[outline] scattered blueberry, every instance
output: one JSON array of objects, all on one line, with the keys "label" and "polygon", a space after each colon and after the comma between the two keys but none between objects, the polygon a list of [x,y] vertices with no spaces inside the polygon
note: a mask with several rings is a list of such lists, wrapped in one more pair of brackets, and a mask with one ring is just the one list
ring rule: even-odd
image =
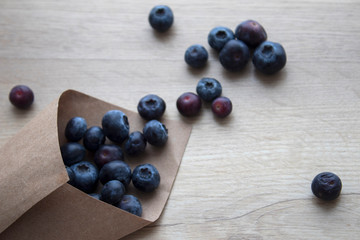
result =
[{"label": "scattered blueberry", "polygon": [[127,116],[121,111],[119,110],[111,110],[106,113],[105,114],[102,119],[102,126],[105,136],[106,136],[112,141],[116,143],[121,143],[128,137],[129,133],[129,124]]},{"label": "scattered blueberry", "polygon": [[96,151],[101,145],[105,143],[106,138],[104,133],[101,127],[97,126],[93,126],[86,130],[86,131],[83,138],[83,144],[86,149],[92,152]]},{"label": "scattered blueberry", "polygon": [[147,143],[147,142],[143,134],[139,131],[135,131],[130,134],[128,139],[125,141],[124,148],[125,152],[129,155],[133,155],[131,156],[137,155],[145,151],[145,150]]},{"label": "scattered blueberry", "polygon": [[210,46],[214,49],[218,51],[220,51],[229,40],[235,39],[235,36],[232,30],[226,27],[220,26],[213,28],[208,35],[208,42]]},{"label": "scattered blueberry", "polygon": [[168,131],[163,123],[162,123],[157,120],[152,120],[148,122],[144,126],[143,130],[143,134],[147,142],[152,145],[157,146],[162,146],[167,142],[168,138]]},{"label": "scattered blueberry", "polygon": [[118,160],[114,160],[105,164],[100,170],[99,177],[100,183],[104,184],[111,180],[117,180],[123,183],[126,188],[129,184],[131,180],[131,169],[128,164],[123,161]]},{"label": "scattered blueberry", "polygon": [[95,163],[98,167],[100,170],[106,163],[116,160],[124,161],[124,155],[122,150],[120,146],[113,144],[103,144],[105,145],[101,145],[94,155],[94,159],[93,159]]},{"label": "scattered blueberry", "polygon": [[174,20],[174,16],[172,11],[168,6],[164,5],[156,5],[150,12],[149,17],[148,19],[151,26],[151,27],[159,32],[166,32],[172,25]]},{"label": "scattered blueberry", "polygon": [[138,216],[141,217],[142,213],[142,206],[140,201],[139,200],[139,199],[132,195],[124,195],[122,199],[116,206],[120,208],[121,209]]},{"label": "scattered blueberry", "polygon": [[286,62],[286,54],[284,49],[282,45],[278,43],[267,41],[265,41],[256,48],[253,55],[252,61],[256,69],[265,74],[273,74],[279,71],[285,66]]},{"label": "scattered blueberry", "polygon": [[83,160],[86,154],[86,150],[83,145],[80,144],[76,142],[70,142],[63,144],[60,148],[60,149],[63,161],[66,166],[70,166]]},{"label": "scattered blueberry", "polygon": [[98,181],[98,177],[99,175],[98,170],[94,165],[87,161],[81,161],[81,162],[74,164],[70,167],[74,173],[75,177],[73,186],[86,193],[90,193],[93,192],[96,187]]},{"label": "scattered blueberry", "polygon": [[96,193],[91,193],[88,195],[98,200],[100,200],[100,194]]},{"label": "scattered blueberry", "polygon": [[71,184],[69,185],[74,185],[75,179],[75,175],[72,169],[71,168],[66,166],[67,173],[69,177],[69,181],[67,183]]},{"label": "scattered blueberry", "polygon": [[118,203],[119,202],[120,202],[126,191],[124,186],[120,181],[116,180],[112,180],[108,182],[103,186],[103,187],[100,194],[100,200],[101,200],[108,203],[113,205]]},{"label": "scattered blueberry", "polygon": [[201,68],[205,66],[208,59],[208,53],[206,49],[201,45],[197,44],[194,44],[187,49],[185,53],[185,62],[190,66],[194,68]]},{"label": "scattered blueberry", "polygon": [[166,104],[164,100],[158,96],[154,94],[149,94],[140,99],[140,100],[137,107],[138,112],[143,119],[149,120],[156,119],[160,119],[161,117],[164,113],[166,108]]},{"label": "scattered blueberry", "polygon": [[251,48],[255,48],[256,47],[267,39],[267,34],[262,25],[260,25],[257,21],[251,20],[246,20],[238,25],[236,28],[235,33],[236,38],[242,41],[246,44]]},{"label": "scattered blueberry", "polygon": [[213,78],[202,78],[198,83],[196,89],[196,91],[200,98],[207,102],[210,102],[221,95],[222,91],[222,87],[219,81]]},{"label": "scattered blueberry", "polygon": [[340,179],[336,174],[329,172],[322,172],[315,176],[315,177],[312,182],[311,187],[313,194],[317,197],[323,200],[333,200],[339,197],[342,187],[342,183]]},{"label": "scattered blueberry", "polygon": [[139,165],[133,170],[132,179],[133,185],[139,190],[145,192],[151,192],[153,191],[159,186],[160,182],[160,175],[156,167],[151,164],[141,164],[143,165]]},{"label": "scattered blueberry", "polygon": [[65,134],[66,138],[70,141],[74,141],[75,142],[80,140],[84,135],[87,129],[87,123],[85,119],[81,117],[72,117],[68,122],[65,129]]},{"label": "scattered blueberry", "polygon": [[9,95],[9,100],[15,107],[23,109],[28,108],[31,106],[34,100],[34,94],[33,92],[28,86],[24,85],[18,85],[14,87],[13,87],[10,92]]},{"label": "scattered blueberry", "polygon": [[230,71],[239,71],[243,69],[245,67],[249,60],[250,56],[249,49],[245,43],[239,40],[232,40],[228,41],[220,52],[219,57],[220,62],[222,66],[226,69]]},{"label": "scattered blueberry", "polygon": [[232,110],[232,103],[230,99],[226,97],[217,97],[212,103],[212,110],[213,112],[217,117],[224,118],[230,114]]},{"label": "scattered blueberry", "polygon": [[183,116],[190,117],[197,115],[200,112],[202,104],[201,99],[199,96],[194,93],[190,92],[185,92],[187,93],[184,93],[178,97],[176,104],[178,110]]}]

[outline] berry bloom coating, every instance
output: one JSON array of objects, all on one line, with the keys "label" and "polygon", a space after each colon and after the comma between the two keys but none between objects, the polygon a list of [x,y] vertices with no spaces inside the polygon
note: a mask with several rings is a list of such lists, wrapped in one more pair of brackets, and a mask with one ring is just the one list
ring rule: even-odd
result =
[{"label": "berry bloom coating", "polygon": [[198,83],[196,89],[197,94],[201,97],[200,98],[207,102],[210,102],[221,95],[222,91],[222,87],[220,83],[220,82],[213,78],[202,78]]},{"label": "berry bloom coating", "polygon": [[160,182],[160,175],[156,167],[151,164],[141,164],[143,165],[139,165],[133,170],[132,179],[133,185],[139,190],[145,192],[151,192],[153,191],[159,186]]},{"label": "berry bloom coating", "polygon": [[99,173],[97,168],[94,165],[87,161],[82,161],[80,162],[75,164],[70,167],[74,173],[75,177],[73,186],[86,193],[91,193],[95,190],[98,180]]},{"label": "berry bloom coating", "polygon": [[65,129],[65,134],[66,138],[70,141],[74,141],[75,142],[80,140],[84,135],[87,129],[87,123],[85,119],[81,117],[72,117],[68,122]]},{"label": "berry bloom coating", "polygon": [[144,136],[141,132],[137,131],[135,131],[130,134],[128,139],[126,140],[124,145],[124,149],[127,154],[132,156],[137,155],[145,151],[145,150],[147,143],[147,142]]},{"label": "berry bloom coating", "polygon": [[239,40],[229,40],[225,45],[219,54],[219,59],[221,64],[226,70],[231,71],[239,71],[243,69],[246,65],[248,62],[250,58],[250,54],[249,49],[245,43]]},{"label": "berry bloom coating", "polygon": [[333,200],[339,197],[342,187],[342,183],[340,179],[336,174],[329,172],[322,172],[315,176],[315,177],[312,182],[311,187],[313,194],[317,197],[323,200],[327,200],[328,201]]},{"label": "berry bloom coating", "polygon": [[105,136],[109,138],[112,141],[116,143],[121,143],[128,137],[129,133],[129,124],[127,116],[121,111],[119,110],[111,110],[106,113],[105,114],[102,119],[102,126]]},{"label": "berry bloom coating", "polygon": [[102,129],[98,126],[93,126],[86,130],[86,131],[83,138],[83,144],[86,149],[92,152],[93,152],[99,149],[100,146],[105,143],[106,138],[104,133]]},{"label": "berry bloom coating", "polygon": [[166,107],[165,101],[161,98],[158,96],[154,94],[149,94],[140,99],[140,100],[137,107],[138,112],[142,118],[146,119],[147,120],[160,119],[163,114],[164,114]]},{"label": "berry bloom coating", "polygon": [[236,38],[242,41],[246,44],[251,48],[255,48],[256,47],[267,39],[267,34],[262,25],[260,25],[257,21],[251,20],[246,20],[238,25],[236,28],[235,33]]},{"label": "berry bloom coating", "polygon": [[168,130],[165,125],[157,120],[152,120],[148,122],[144,126],[143,130],[143,134],[147,142],[152,145],[157,146],[164,146],[168,139]]},{"label": "berry bloom coating", "polygon": [[187,49],[185,53],[185,62],[190,66],[194,68],[201,68],[205,66],[207,62],[208,58],[208,53],[206,49],[201,45],[197,44],[194,44]]},{"label": "berry bloom coating", "polygon": [[174,21],[174,16],[172,11],[168,6],[164,5],[156,5],[150,12],[148,19],[150,24],[152,28],[159,32],[166,32],[172,25]]},{"label": "berry bloom coating", "polygon": [[142,213],[142,206],[139,200],[139,199],[132,195],[124,195],[122,199],[117,205],[119,208],[133,214],[138,216],[141,217]]},{"label": "berry bloom coating", "polygon": [[235,39],[235,36],[232,30],[226,27],[219,26],[214,28],[213,28],[208,35],[208,42],[210,46],[214,49],[218,51],[220,51],[229,40]]},{"label": "berry bloom coating", "polygon": [[116,180],[112,180],[104,184],[104,185],[100,193],[100,200],[101,200],[110,204],[114,205],[121,201],[121,200],[124,195],[126,190],[124,186],[120,181]]},{"label": "berry bloom coating", "polygon": [[201,99],[199,96],[194,93],[190,92],[186,92],[179,96],[176,103],[177,108],[180,114],[184,115],[182,116],[190,117],[198,115],[201,109],[202,104]]},{"label": "berry bloom coating", "polygon": [[287,60],[285,51],[282,45],[278,43],[267,41],[265,41],[259,46],[255,49],[253,56],[252,61],[256,69],[265,74],[273,74],[281,70],[285,65]]},{"label": "berry bloom coating", "polygon": [[18,85],[14,87],[13,87],[10,92],[9,95],[9,101],[16,107],[22,109],[29,108],[32,104],[34,100],[34,94],[32,90],[27,86],[23,85]]},{"label": "berry bloom coating", "polygon": [[224,118],[230,114],[232,110],[232,103],[230,99],[226,97],[217,97],[212,103],[212,110],[213,112],[217,117]]}]

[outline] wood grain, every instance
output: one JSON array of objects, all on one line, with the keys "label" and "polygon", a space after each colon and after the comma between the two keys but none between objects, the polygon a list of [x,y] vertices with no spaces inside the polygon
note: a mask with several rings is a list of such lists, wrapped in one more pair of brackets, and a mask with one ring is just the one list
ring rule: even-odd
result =
[{"label": "wood grain", "polygon": [[[197,0],[164,1],[174,10],[175,24],[167,34],[156,34],[147,23],[148,12],[157,3],[148,1],[107,0],[99,1],[1,0],[0,5],[0,88],[0,145],[4,143],[63,91],[71,88],[135,111],[138,100],[147,93],[160,94],[167,102],[166,118],[179,119],[193,124],[193,130],[169,201],[160,219],[152,225],[130,235],[124,239],[355,239],[360,235],[360,102],[360,48],[358,42],[360,35],[360,2],[356,0],[276,1]],[[207,34],[215,26],[222,25],[235,29],[236,25],[247,19],[256,19],[267,29],[269,40],[282,43],[287,53],[288,61],[285,69],[275,76],[267,77],[257,73],[250,62],[241,73],[229,73],[222,68],[215,52],[207,45]],[[185,91],[194,91],[198,80],[205,76],[217,78],[223,86],[223,94],[233,101],[234,109],[229,118],[222,120],[214,118],[208,105],[205,105],[199,117],[188,119],[181,117],[175,107],[176,98]],[[312,178],[321,171],[333,171],[341,177],[343,184],[342,196],[334,203],[322,203],[313,197],[310,187]],[[9,105],[8,94],[13,85],[22,83],[28,85],[35,91],[35,103],[29,111],[20,111]],[[203,44],[210,52],[209,61],[205,69],[196,71],[187,67],[183,59],[186,48],[195,43]]]}]

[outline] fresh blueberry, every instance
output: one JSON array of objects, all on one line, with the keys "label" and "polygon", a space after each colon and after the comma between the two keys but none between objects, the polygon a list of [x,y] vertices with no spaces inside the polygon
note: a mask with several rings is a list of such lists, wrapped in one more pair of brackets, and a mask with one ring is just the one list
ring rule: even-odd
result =
[{"label": "fresh blueberry", "polygon": [[133,185],[139,190],[145,192],[151,192],[153,191],[159,186],[160,182],[160,175],[158,171],[154,165],[150,164],[141,164],[143,165],[139,165],[133,170],[132,179]]},{"label": "fresh blueberry", "polygon": [[129,184],[131,180],[131,169],[128,164],[123,161],[118,160],[114,160],[105,164],[100,170],[99,177],[100,183],[104,184],[112,180],[117,180],[123,183],[126,188]]},{"label": "fresh blueberry", "polygon": [[166,32],[172,25],[174,20],[174,16],[172,11],[168,6],[164,5],[158,5],[151,9],[148,19],[151,26],[151,27],[159,32]]},{"label": "fresh blueberry", "polygon": [[138,198],[132,195],[124,195],[122,199],[116,206],[120,208],[121,209],[138,216],[141,217],[142,213],[142,207],[141,203]]},{"label": "fresh blueberry", "polygon": [[98,200],[100,200],[100,194],[96,193],[91,193],[88,195]]},{"label": "fresh blueberry", "polygon": [[267,41],[266,41],[261,44],[255,49],[252,61],[256,69],[265,74],[273,74],[281,70],[285,65],[287,60],[285,51],[282,45],[278,43]]},{"label": "fresh blueberry", "polygon": [[327,201],[333,200],[339,197],[342,187],[342,183],[339,177],[335,174],[331,172],[322,172],[315,176],[315,177],[312,182],[311,187],[313,194],[317,197],[323,200],[329,200]]},{"label": "fresh blueberry", "polygon": [[99,174],[98,170],[94,165],[87,161],[82,161],[80,162],[75,164],[70,167],[73,170],[75,177],[74,185],[73,186],[86,193],[90,193],[94,191],[98,182],[98,178]]},{"label": "fresh blueberry", "polygon": [[152,145],[157,146],[164,146],[168,139],[168,131],[165,125],[157,120],[152,120],[148,122],[144,126],[143,130],[143,134],[147,142]]},{"label": "fresh blueberry", "polygon": [[213,112],[217,117],[224,118],[230,114],[232,110],[232,103],[230,99],[226,97],[217,97],[212,103],[212,110]]},{"label": "fresh blueberry", "polygon": [[32,104],[34,100],[34,94],[33,92],[28,86],[24,85],[18,85],[14,87],[13,87],[10,92],[9,95],[9,101],[16,107],[22,109],[29,108]]},{"label": "fresh blueberry", "polygon": [[220,26],[213,28],[208,35],[208,42],[210,46],[214,49],[218,51],[220,51],[229,40],[235,39],[235,36],[232,30],[226,27]]},{"label": "fresh blueberry", "polygon": [[125,192],[126,191],[124,186],[120,181],[116,180],[112,180],[108,182],[103,186],[103,187],[100,194],[100,200],[101,200],[110,204],[114,205],[121,201],[122,197],[124,196]]},{"label": "fresh blueberry", "polygon": [[140,99],[140,100],[137,107],[138,112],[143,119],[149,120],[156,119],[160,119],[161,117],[164,113],[166,108],[166,104],[164,100],[158,96],[154,94],[149,94]]},{"label": "fresh blueberry", "polygon": [[200,98],[207,102],[210,102],[221,95],[222,91],[222,87],[219,81],[213,78],[202,78],[198,83],[196,89],[197,94],[201,97]]},{"label": "fresh blueberry", "polygon": [[119,110],[111,110],[106,113],[105,114],[102,119],[102,126],[105,136],[106,136],[112,141],[116,143],[121,143],[128,137],[129,133],[129,124],[127,116],[121,111]]},{"label": "fresh blueberry", "polygon": [[226,69],[230,71],[239,71],[243,69],[245,67],[249,60],[250,56],[249,49],[245,43],[239,40],[229,40],[225,45],[219,54],[219,59],[222,66]]},{"label": "fresh blueberry", "polygon": [[188,92],[184,93],[178,97],[176,104],[178,110],[183,116],[190,117],[197,115],[198,115],[201,109],[202,104],[201,99],[197,94],[191,92]]},{"label": "fresh blueberry", "polygon": [[208,53],[206,49],[201,45],[197,44],[194,44],[187,49],[185,53],[185,62],[190,66],[194,68],[201,68],[205,66],[208,59]]},{"label": "fresh blueberry", "polygon": [[96,151],[101,145],[105,143],[106,138],[104,133],[102,129],[98,126],[93,126],[86,130],[86,131],[83,138],[83,144],[86,149],[92,152]]},{"label": "fresh blueberry", "polygon": [[145,150],[147,143],[145,138],[143,134],[139,131],[135,131],[130,134],[128,139],[125,142],[124,146],[125,152],[129,155],[133,155],[131,156],[137,155],[145,151]]},{"label": "fresh blueberry", "polygon": [[66,166],[70,166],[83,160],[86,154],[86,150],[83,145],[80,144],[76,142],[70,142],[63,144],[60,148],[63,161]]},{"label": "fresh blueberry", "polygon": [[75,175],[72,169],[71,168],[66,166],[67,173],[69,178],[69,181],[67,183],[71,184],[69,185],[74,185],[75,179]]},{"label": "fresh blueberry", "polygon": [[72,117],[68,122],[65,129],[65,134],[66,138],[70,141],[74,141],[75,142],[80,140],[84,135],[87,129],[87,123],[85,119],[81,117]]},{"label": "fresh blueberry", "polygon": [[238,25],[236,28],[235,33],[236,38],[242,41],[246,44],[251,48],[255,48],[256,47],[267,39],[267,34],[262,25],[260,25],[257,21],[251,20],[246,20]]},{"label": "fresh blueberry", "polygon": [[101,145],[97,151],[95,152],[93,160],[100,170],[106,163],[116,160],[124,161],[124,156],[123,151],[120,146],[113,144],[104,144],[106,145]]}]

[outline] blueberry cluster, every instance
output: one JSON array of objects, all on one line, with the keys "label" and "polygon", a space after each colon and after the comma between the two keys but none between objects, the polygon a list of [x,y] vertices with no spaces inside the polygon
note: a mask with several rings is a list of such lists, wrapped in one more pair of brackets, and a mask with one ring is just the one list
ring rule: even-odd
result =
[{"label": "blueberry cluster", "polygon": [[[147,163],[136,166],[132,171],[129,165],[125,161],[125,155],[134,156],[144,153],[147,143],[156,146],[163,146],[167,142],[168,136],[168,131],[163,123],[155,119],[161,117],[165,110],[165,102],[159,97],[155,95],[148,95],[140,100],[138,105],[139,113],[142,117],[149,120],[145,124],[142,132],[138,131],[130,132],[129,122],[127,116],[121,110],[111,110],[105,113],[101,122],[101,126],[93,126],[88,128],[88,124],[83,117],[77,116],[70,119],[67,123],[65,129],[65,136],[68,141],[60,147],[62,158],[67,170],[70,179],[68,183],[93,197],[118,207],[124,210],[139,216],[142,214],[142,207],[138,198],[132,195],[126,194],[128,188],[131,182],[135,188],[142,192],[152,192],[160,185],[160,174],[154,165]],[[112,143],[105,143],[107,138]]]},{"label": "blueberry cluster", "polygon": [[232,110],[232,103],[230,99],[221,95],[222,93],[222,87],[219,81],[213,78],[201,78],[198,83],[196,89],[197,94],[190,92],[186,92],[179,96],[177,100],[176,105],[178,110],[183,116],[190,117],[198,115],[201,109],[202,105],[202,101],[211,103],[211,107],[212,111],[217,117],[224,118],[230,114]]}]

